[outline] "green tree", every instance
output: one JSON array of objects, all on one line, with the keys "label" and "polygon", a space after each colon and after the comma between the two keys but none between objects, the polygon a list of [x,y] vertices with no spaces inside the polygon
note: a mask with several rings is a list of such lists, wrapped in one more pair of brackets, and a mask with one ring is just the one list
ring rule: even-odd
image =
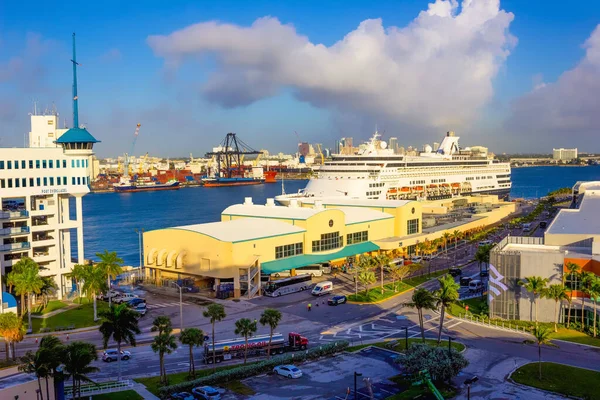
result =
[{"label": "green tree", "polygon": [[75,264],[71,272],[68,276],[75,280],[76,286],[78,291],[78,295],[80,304],[82,303],[82,286],[85,279],[86,270],[85,265],[79,264]]},{"label": "green tree", "polygon": [[454,230],[452,233],[452,237],[454,240],[455,245],[455,249],[457,248],[458,242],[463,236],[462,232],[459,230]]},{"label": "green tree", "polygon": [[417,309],[420,328],[421,330],[422,341],[425,342],[424,329],[424,325],[423,310],[431,310],[435,309],[435,299],[432,294],[428,290],[423,288],[419,288],[414,291],[411,300],[413,301],[403,304],[408,307]]},{"label": "green tree", "polygon": [[475,259],[478,263],[480,271],[480,274],[482,271],[482,265],[485,264],[487,270],[489,267],[490,254],[491,248],[494,246],[490,245],[484,245],[478,247],[476,252],[475,255]]},{"label": "green tree", "polygon": [[392,263],[390,266],[389,273],[391,277],[393,282],[394,292],[398,292],[397,291],[396,281],[402,281],[405,277],[409,275],[412,270],[411,264],[405,265],[404,264],[398,265]]},{"label": "green tree", "polygon": [[180,335],[179,340],[182,344],[189,346],[189,376],[195,378],[195,366],[193,354],[193,348],[202,346],[204,343],[204,338],[205,334],[202,330],[195,328],[187,328],[182,331]]},{"label": "green tree", "polygon": [[419,343],[411,345],[403,354],[396,358],[396,362],[402,364],[406,373],[416,377],[423,371],[428,371],[433,381],[447,381],[458,375],[469,363],[462,354],[452,348],[450,352],[444,347],[435,347]]},{"label": "green tree", "polygon": [[[355,267],[355,274],[354,278],[355,284],[355,295],[359,294],[358,293],[358,288],[359,276],[361,272],[365,272],[370,271],[375,267],[376,263],[373,257],[366,255],[360,255],[358,262],[357,267]],[[373,278],[373,281],[368,283],[374,282]],[[374,279],[374,274],[373,277]]]},{"label": "green tree", "polygon": [[538,276],[533,276],[529,277],[526,277],[524,281],[519,281],[518,284],[524,287],[527,291],[532,293],[535,311],[535,320],[536,328],[538,325],[538,310],[537,303],[538,297],[542,297],[544,294],[546,286],[549,280]]},{"label": "green tree", "polygon": [[41,277],[43,284],[40,289],[40,293],[42,297],[43,303],[43,308],[46,308],[48,305],[50,296],[55,295],[58,288],[53,276],[47,276],[45,277]]},{"label": "green tree", "polygon": [[67,379],[71,378],[73,382],[73,398],[81,398],[81,381],[94,383],[87,375],[100,370],[98,368],[90,365],[90,364],[98,359],[96,348],[93,344],[80,341],[75,341],[65,347],[63,360],[64,366],[65,378]]},{"label": "green tree", "polygon": [[[25,265],[24,265],[20,274],[16,276],[15,285],[16,294],[21,295],[22,300],[24,295],[27,295],[28,311],[28,324],[30,331],[32,327],[31,315],[32,299],[33,294],[39,294],[44,283],[42,279],[39,275],[39,267],[33,260],[29,259],[31,262],[27,261]],[[24,261],[22,260],[18,262]]]},{"label": "green tree", "polygon": [[16,361],[16,355],[15,344],[23,340],[25,333],[25,328],[22,319],[13,312],[9,312],[7,313],[0,313],[0,335],[4,338],[6,354],[6,360],[8,361],[10,357],[10,350],[12,350],[12,359]]},{"label": "green tree", "polygon": [[16,293],[16,285],[18,278],[23,272],[26,267],[29,266],[37,265],[31,258],[27,257],[22,257],[12,268],[10,273],[6,274],[6,283],[9,292],[12,292],[13,288],[15,288],[15,294],[20,295],[20,315],[22,318],[25,314],[25,297],[26,293]]},{"label": "green tree", "polygon": [[[96,256],[101,260],[97,263],[97,267],[104,271],[104,276],[107,282],[109,290],[111,286],[110,281],[123,272],[122,267],[123,263],[123,259],[119,258],[116,252],[109,252],[105,249],[103,253],[96,253]],[[109,307],[111,304],[111,299],[109,296]]]},{"label": "green tree", "polygon": [[381,285],[380,285],[382,295],[384,292],[384,266],[389,266],[392,260],[391,259],[387,254],[383,253],[378,255],[375,259],[380,268],[380,271]]},{"label": "green tree", "polygon": [[50,372],[47,366],[43,361],[41,357],[40,350],[35,353],[28,351],[21,359],[22,364],[18,366],[18,370],[26,373],[33,374],[36,376],[41,400],[44,398],[41,383],[41,379],[45,379],[46,383]]},{"label": "green tree", "polygon": [[274,331],[277,327],[282,319],[282,315],[280,311],[272,308],[268,308],[263,311],[260,317],[259,321],[261,325],[266,326],[268,325],[270,329],[270,334],[268,347],[267,352],[269,359],[271,355],[271,347],[272,339]]},{"label": "green tree", "polygon": [[568,299],[567,292],[566,288],[561,284],[551,284],[545,291],[544,296],[549,299],[555,300],[554,321],[554,332],[557,332],[558,314],[559,309],[558,307],[560,302]]},{"label": "green tree", "polygon": [[[577,265],[571,262],[565,263],[566,275],[570,276],[572,282],[578,277],[580,270],[580,266]],[[571,313],[573,294],[575,288],[572,286],[569,291],[569,297],[568,301],[569,305],[567,321],[567,328],[570,328]]]},{"label": "green tree", "polygon": [[[42,337],[37,353],[38,353],[42,363],[45,364],[49,372],[48,376],[52,376],[55,382],[60,379],[62,379],[62,374],[59,370],[59,366],[63,364],[64,359],[65,347],[57,336],[47,335]],[[46,387],[47,399],[50,399],[50,392],[48,378],[46,376]],[[54,398],[57,398],[55,391]]]},{"label": "green tree", "polygon": [[160,382],[164,385],[168,384],[168,378],[164,364],[164,354],[171,354],[177,347],[175,337],[172,333],[172,326],[169,318],[164,316],[159,316],[153,322],[152,331],[158,331],[158,335],[154,339],[151,345],[151,347],[154,352],[159,354],[160,372]]},{"label": "green tree", "polygon": [[440,322],[438,336],[438,344],[441,343],[441,337],[446,308],[455,302],[459,297],[458,291],[460,287],[454,280],[452,276],[448,275],[444,275],[438,279],[440,287],[434,294],[436,305],[440,310]]},{"label": "green tree", "polygon": [[226,316],[225,310],[223,306],[219,304],[214,303],[209,305],[203,313],[204,318],[209,318],[212,328],[212,334],[211,338],[212,342],[213,364],[213,371],[217,370],[216,369],[216,363],[215,340],[215,326],[216,322],[223,320]]},{"label": "green tree", "polygon": [[[585,295],[590,296],[590,291],[594,277],[594,273],[587,271],[581,271],[579,275],[580,285],[580,291]],[[581,295],[581,323],[582,329],[585,329],[585,296]]]},{"label": "green tree", "polygon": [[365,290],[365,294],[367,298],[368,301],[369,298],[369,293],[368,289],[370,284],[376,281],[376,278],[374,272],[370,270],[363,270],[358,273],[357,280],[364,286]]},{"label": "green tree", "polygon": [[452,234],[450,232],[446,231],[445,231],[442,236],[443,243],[445,252],[447,252],[448,249],[447,248],[448,243],[451,239],[452,238]]},{"label": "green tree", "polygon": [[100,313],[103,320],[99,330],[103,337],[103,346],[105,350],[111,337],[117,343],[118,361],[118,380],[121,381],[121,347],[123,343],[129,344],[136,347],[136,339],[135,335],[140,333],[138,322],[138,314],[127,306],[127,304],[121,304],[119,305],[111,305],[109,309]]},{"label": "green tree", "polygon": [[532,333],[537,344],[538,348],[538,354],[539,376],[539,380],[543,379],[542,378],[542,374],[541,353],[541,345],[550,345],[551,334],[550,330],[544,327],[536,327]]},{"label": "green tree", "polygon": [[244,363],[245,365],[247,360],[248,344],[248,338],[254,334],[257,330],[257,325],[256,321],[252,321],[247,318],[241,318],[235,322],[235,334],[243,336],[245,340],[244,359]]},{"label": "green tree", "polygon": [[593,302],[594,306],[593,327],[593,337],[596,337],[597,329],[596,323],[597,319],[597,301],[600,294],[600,279],[598,276],[594,275],[591,281],[590,290],[589,288],[588,293]]},{"label": "green tree", "polygon": [[91,264],[87,264],[82,267],[81,276],[83,280],[83,284],[81,290],[85,296],[93,301],[94,322],[98,320],[97,311],[97,297],[106,287],[105,274],[103,270],[97,266]]}]

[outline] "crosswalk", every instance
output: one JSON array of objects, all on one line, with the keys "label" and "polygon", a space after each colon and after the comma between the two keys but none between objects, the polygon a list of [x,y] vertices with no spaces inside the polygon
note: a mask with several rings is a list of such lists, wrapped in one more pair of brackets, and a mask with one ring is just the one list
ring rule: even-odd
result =
[{"label": "crosswalk", "polygon": [[[177,306],[177,307],[181,304],[178,302],[173,302],[169,303],[162,303],[148,304],[147,307],[148,310],[154,309],[158,309],[163,308]],[[191,303],[184,302],[182,303],[185,307],[187,305],[191,305]]]}]

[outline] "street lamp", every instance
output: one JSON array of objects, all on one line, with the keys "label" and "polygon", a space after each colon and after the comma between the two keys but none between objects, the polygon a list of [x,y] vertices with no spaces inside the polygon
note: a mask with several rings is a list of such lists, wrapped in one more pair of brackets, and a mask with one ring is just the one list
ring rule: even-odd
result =
[{"label": "street lamp", "polygon": [[362,373],[359,373],[355,371],[354,374],[354,400],[356,400],[358,398],[357,395],[357,377],[363,376],[362,375]]},{"label": "street lamp", "polygon": [[403,327],[403,328],[405,331],[405,351],[409,350],[408,349],[408,327]]},{"label": "street lamp", "polygon": [[468,379],[464,381],[464,383],[467,387],[468,392],[467,393],[467,400],[470,400],[470,388],[472,384],[478,381],[478,377],[477,376],[473,376],[475,377]]},{"label": "street lamp", "polygon": [[448,339],[448,349],[450,361],[452,359],[451,346],[451,345],[453,338],[449,336]]},{"label": "street lamp", "polygon": [[180,286],[178,283],[174,282],[173,283],[174,285],[178,287],[180,294],[180,331],[184,330],[183,329],[183,323],[182,300],[182,292],[183,286]]},{"label": "street lamp", "polygon": [[144,230],[143,228],[137,229],[136,227],[135,231],[138,235],[139,249],[139,262],[138,277],[140,277],[141,279],[143,264],[142,243],[142,239]]}]

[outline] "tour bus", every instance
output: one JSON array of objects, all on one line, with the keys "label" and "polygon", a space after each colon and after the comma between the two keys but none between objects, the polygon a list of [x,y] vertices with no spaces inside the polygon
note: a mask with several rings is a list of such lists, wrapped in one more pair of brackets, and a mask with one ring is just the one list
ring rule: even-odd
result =
[{"label": "tour bus", "polygon": [[312,283],[312,279],[311,275],[303,275],[295,276],[268,282],[268,283],[263,289],[264,295],[272,297],[276,297],[301,291],[309,289]]},{"label": "tour bus", "polygon": [[301,267],[295,269],[296,273],[296,275],[302,275],[307,274],[312,276],[319,277],[323,275],[323,267],[319,264],[314,264],[310,265]]}]

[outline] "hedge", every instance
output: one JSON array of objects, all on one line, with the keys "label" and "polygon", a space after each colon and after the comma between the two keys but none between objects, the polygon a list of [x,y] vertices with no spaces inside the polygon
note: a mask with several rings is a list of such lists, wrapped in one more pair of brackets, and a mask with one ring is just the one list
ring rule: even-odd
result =
[{"label": "hedge", "polygon": [[304,351],[281,355],[249,365],[243,365],[237,368],[221,371],[215,373],[198,379],[160,388],[160,394],[162,398],[167,398],[171,393],[186,392],[190,392],[194,387],[206,385],[221,385],[228,382],[243,379],[272,371],[273,368],[278,365],[317,359],[324,356],[329,356],[344,351],[349,345],[349,341],[342,341],[324,345]]}]

